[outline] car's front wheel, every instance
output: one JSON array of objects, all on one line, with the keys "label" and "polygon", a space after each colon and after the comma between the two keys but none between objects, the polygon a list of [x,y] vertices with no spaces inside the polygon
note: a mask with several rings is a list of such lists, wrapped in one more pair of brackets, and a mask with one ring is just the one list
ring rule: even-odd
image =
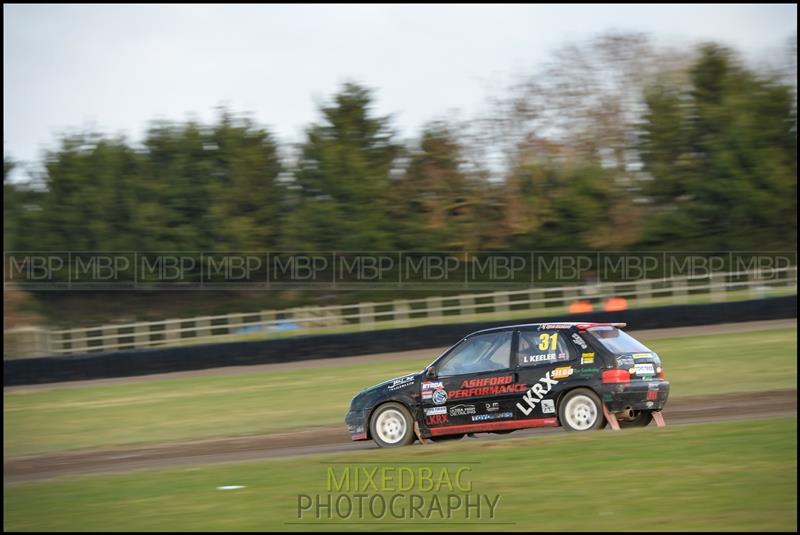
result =
[{"label": "car's front wheel", "polygon": [[389,402],[378,407],[374,412],[371,418],[370,425],[371,436],[376,443],[381,447],[392,447],[403,446],[411,444],[414,440],[413,420],[407,408],[399,403],[393,402]]},{"label": "car's front wheel", "polygon": [[568,392],[561,401],[559,405],[559,421],[566,431],[584,431],[597,430],[603,428],[606,423],[602,410],[601,400],[593,391],[584,388],[580,388]]}]

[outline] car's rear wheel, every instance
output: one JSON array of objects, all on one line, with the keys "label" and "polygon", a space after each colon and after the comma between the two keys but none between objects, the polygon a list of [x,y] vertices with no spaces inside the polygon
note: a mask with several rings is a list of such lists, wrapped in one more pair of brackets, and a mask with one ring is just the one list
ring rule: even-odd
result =
[{"label": "car's rear wheel", "polygon": [[579,388],[568,392],[561,401],[559,405],[559,419],[562,426],[566,431],[588,431],[601,429],[605,426],[606,421],[602,411],[601,399],[591,390],[583,388]]},{"label": "car's rear wheel", "polygon": [[370,423],[371,438],[381,447],[394,447],[403,446],[411,444],[414,440],[413,420],[410,413],[406,407],[399,403],[393,402],[389,402],[378,407],[372,415]]},{"label": "car's rear wheel", "polygon": [[638,427],[645,427],[650,424],[653,418],[652,411],[642,410],[636,412],[632,418],[627,420],[619,420],[619,424],[621,429]]}]

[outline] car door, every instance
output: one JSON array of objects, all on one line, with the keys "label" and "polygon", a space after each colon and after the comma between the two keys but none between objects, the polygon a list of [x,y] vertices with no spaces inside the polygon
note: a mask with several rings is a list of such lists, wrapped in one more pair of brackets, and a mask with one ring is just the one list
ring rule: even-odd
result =
[{"label": "car door", "polygon": [[573,343],[568,339],[569,331],[561,329],[531,329],[520,329],[517,334],[516,366],[519,382],[527,385],[525,392],[518,397],[514,406],[516,418],[521,420],[528,419],[555,418],[557,410],[555,403],[556,396],[573,381],[575,350]]},{"label": "car door", "polygon": [[525,385],[519,385],[511,364],[511,357],[515,334],[510,330],[498,332],[478,335],[466,339],[435,365],[436,377],[422,382],[420,396],[426,425],[433,435],[460,433],[495,427],[498,422],[514,420],[514,402]]}]

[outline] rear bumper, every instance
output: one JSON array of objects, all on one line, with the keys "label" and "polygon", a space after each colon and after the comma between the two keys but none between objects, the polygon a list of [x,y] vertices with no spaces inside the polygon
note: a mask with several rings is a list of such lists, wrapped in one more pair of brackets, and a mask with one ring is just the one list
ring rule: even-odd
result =
[{"label": "rear bumper", "polygon": [[351,435],[351,439],[355,441],[358,440],[364,440],[368,439],[366,425],[366,410],[360,410],[354,411],[350,410],[345,417],[345,421],[348,431]]},{"label": "rear bumper", "polygon": [[662,410],[666,404],[669,396],[670,385],[668,381],[662,380],[654,381],[631,381],[630,383],[605,385],[602,394],[603,400],[609,412],[620,412],[628,408],[635,410]]}]

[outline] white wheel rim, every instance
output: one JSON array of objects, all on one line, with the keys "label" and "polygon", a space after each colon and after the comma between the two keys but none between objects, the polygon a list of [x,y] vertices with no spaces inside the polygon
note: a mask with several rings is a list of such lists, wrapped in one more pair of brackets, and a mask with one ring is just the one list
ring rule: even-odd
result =
[{"label": "white wheel rim", "polygon": [[407,425],[404,417],[397,409],[387,409],[378,416],[375,427],[379,438],[385,443],[394,444],[400,442],[405,435]]},{"label": "white wheel rim", "polygon": [[565,410],[565,417],[571,428],[578,430],[586,430],[592,427],[596,422],[598,415],[596,404],[589,397],[582,395],[578,395],[568,400]]}]

